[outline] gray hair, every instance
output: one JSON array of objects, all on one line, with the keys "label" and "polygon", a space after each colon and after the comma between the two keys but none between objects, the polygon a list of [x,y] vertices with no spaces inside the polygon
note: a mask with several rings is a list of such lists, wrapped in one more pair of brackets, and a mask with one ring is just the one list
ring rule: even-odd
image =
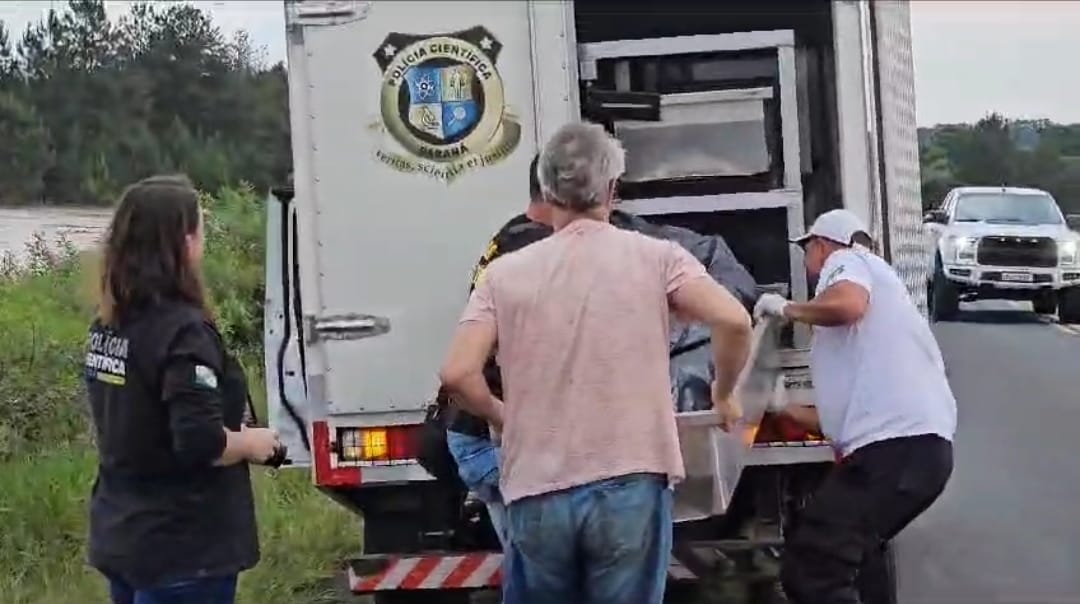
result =
[{"label": "gray hair", "polygon": [[538,168],[539,181],[545,196],[553,205],[577,212],[584,212],[600,206],[611,182],[619,178],[625,170],[625,152],[619,141],[611,136],[598,124],[578,122],[565,125],[555,133],[542,150]]}]

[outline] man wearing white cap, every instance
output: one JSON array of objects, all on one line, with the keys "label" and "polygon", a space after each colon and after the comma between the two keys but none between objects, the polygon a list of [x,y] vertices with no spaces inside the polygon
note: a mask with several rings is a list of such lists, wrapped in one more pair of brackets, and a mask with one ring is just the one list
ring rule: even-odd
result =
[{"label": "man wearing white cap", "polygon": [[956,402],[946,378],[942,356],[933,335],[894,268],[867,248],[873,244],[860,218],[846,210],[835,210],[821,214],[805,235],[791,242],[804,248],[807,271],[818,280],[813,300],[797,303],[771,293],[760,297],[754,316],[775,316],[812,325],[811,370],[816,394],[814,406],[787,403],[780,395],[771,410],[821,430],[837,449],[838,463],[801,515],[795,532],[787,537],[781,575],[783,587],[794,604],[857,604],[863,601],[856,586],[860,569],[878,559],[884,545],[933,503],[942,492],[953,470],[952,441],[956,426]]}]

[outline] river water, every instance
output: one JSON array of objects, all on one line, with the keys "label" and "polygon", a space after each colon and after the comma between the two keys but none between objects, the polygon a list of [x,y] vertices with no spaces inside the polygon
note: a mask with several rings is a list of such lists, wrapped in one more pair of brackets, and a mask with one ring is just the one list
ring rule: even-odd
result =
[{"label": "river water", "polygon": [[0,255],[10,251],[21,257],[36,231],[42,233],[50,245],[54,244],[59,236],[63,236],[81,249],[92,247],[98,243],[106,228],[111,215],[111,209],[93,208],[10,208],[0,207]]}]

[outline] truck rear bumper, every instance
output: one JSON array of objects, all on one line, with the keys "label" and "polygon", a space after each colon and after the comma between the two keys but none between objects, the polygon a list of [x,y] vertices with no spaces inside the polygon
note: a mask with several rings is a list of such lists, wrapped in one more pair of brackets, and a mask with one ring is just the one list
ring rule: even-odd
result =
[{"label": "truck rear bumper", "polygon": [[364,594],[382,591],[476,589],[495,587],[501,584],[501,570],[503,554],[494,552],[476,552],[465,554],[426,555],[406,556],[380,555],[364,556],[350,561],[347,571],[349,588],[354,593]]},{"label": "truck rear bumper", "polygon": [[[382,555],[363,556],[350,561],[347,571],[349,589],[354,593],[363,594],[391,591],[420,591],[472,590],[496,588],[501,585],[503,554],[496,552],[471,552],[455,554],[428,554],[404,556]],[[667,573],[670,582],[696,581],[698,577],[674,557]]]}]

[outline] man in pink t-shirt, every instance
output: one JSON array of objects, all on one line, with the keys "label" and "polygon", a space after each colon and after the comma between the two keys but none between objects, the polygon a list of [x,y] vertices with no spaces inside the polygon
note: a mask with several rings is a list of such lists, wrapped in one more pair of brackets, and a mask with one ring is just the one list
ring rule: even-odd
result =
[{"label": "man in pink t-shirt", "polygon": [[[740,416],[731,394],[749,353],[751,326],[749,314],[731,294],[711,278],[702,265],[678,244],[619,229],[608,223],[616,182],[624,168],[623,148],[598,125],[576,123],[562,127],[543,150],[538,171],[546,199],[552,204],[554,235],[492,261],[469,299],[440,377],[462,406],[502,431],[502,495],[508,506],[508,543],[504,573],[504,603],[578,602],[622,604],[659,604],[663,597],[672,539],[672,484],[684,477],[669,376],[669,314],[711,326],[716,372],[712,393],[714,406],[726,424]],[[490,393],[481,370],[492,349],[501,367],[505,404]]]}]

